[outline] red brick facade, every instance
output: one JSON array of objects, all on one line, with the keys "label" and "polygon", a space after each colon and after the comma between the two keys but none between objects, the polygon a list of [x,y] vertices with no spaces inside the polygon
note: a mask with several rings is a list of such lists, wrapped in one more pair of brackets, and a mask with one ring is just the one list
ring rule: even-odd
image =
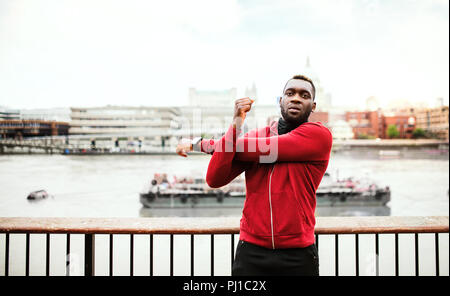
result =
[{"label": "red brick facade", "polygon": [[346,112],[346,120],[352,128],[356,139],[365,137],[374,138],[380,138],[384,139],[388,138],[387,131],[389,125],[395,125],[399,133],[399,138],[411,138],[413,130],[415,129],[415,118],[410,116],[385,116],[378,111],[364,111],[360,112]]},{"label": "red brick facade", "polygon": [[388,117],[384,117],[383,124],[383,129],[384,133],[382,138],[389,138],[388,133],[387,135],[387,130],[390,125],[394,125],[396,126],[398,131],[399,131],[399,138],[404,138],[408,139],[412,138],[412,134],[415,128],[415,118],[411,116],[390,116]]},{"label": "red brick facade", "polygon": [[382,115],[377,111],[364,111],[362,112],[347,112],[345,117],[347,122],[349,123],[353,130],[355,138],[365,137],[378,138],[382,138],[382,127],[381,123],[382,119]]}]

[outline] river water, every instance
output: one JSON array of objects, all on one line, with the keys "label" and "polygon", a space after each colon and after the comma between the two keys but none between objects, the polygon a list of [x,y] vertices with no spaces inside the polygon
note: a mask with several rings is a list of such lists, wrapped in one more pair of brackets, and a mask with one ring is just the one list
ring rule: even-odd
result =
[{"label": "river water", "polygon": [[[152,178],[154,173],[159,172],[205,176],[210,155],[192,155],[187,158],[169,155],[80,156],[47,155],[0,155],[0,216],[41,217],[142,217],[165,216],[241,216],[241,208],[179,209],[144,209],[139,201],[139,194]],[[391,200],[386,207],[319,207],[315,213],[319,216],[349,216],[362,215],[421,216],[448,215],[449,164],[448,153],[439,154],[428,151],[399,151],[399,154],[379,155],[378,150],[360,149],[332,154],[328,169],[333,176],[341,178],[347,177],[370,178],[379,184],[391,187]],[[44,188],[52,197],[38,202],[29,202],[26,198],[29,193]]]},{"label": "river water", "polygon": [[[207,216],[241,216],[242,208],[180,209],[144,209],[139,201],[139,193],[156,172],[161,172],[205,176],[210,155],[194,155],[184,158],[175,155],[161,156],[141,155],[105,156],[21,155],[1,155],[0,160],[0,217],[148,217],[177,216],[184,217]],[[317,208],[316,216],[390,215],[395,216],[449,216],[449,162],[448,151],[404,149],[382,153],[373,149],[358,149],[333,153],[327,170],[335,177],[369,177],[379,184],[391,187],[391,200],[386,207],[341,207]],[[11,234],[10,239],[10,275],[25,275],[25,234]],[[169,275],[169,239],[167,235],[154,235],[154,275]],[[127,275],[129,271],[129,239],[127,235],[114,235],[114,275]],[[45,235],[34,233],[31,237],[30,275],[45,275]],[[64,275],[66,271],[65,235],[56,234],[51,236],[51,275]],[[360,275],[375,275],[374,235],[360,235]],[[215,236],[215,275],[230,275],[230,237]],[[421,256],[420,275],[433,275],[435,271],[434,263],[434,234],[421,234],[419,246]],[[175,275],[189,275],[190,265],[190,247],[189,236],[175,237]],[[334,236],[321,235],[319,247],[320,275],[334,275]],[[414,235],[400,234],[400,275],[414,275]],[[209,236],[195,236],[195,275],[208,275],[210,271],[209,253],[210,245]],[[149,236],[135,236],[135,275],[149,275]],[[393,275],[393,235],[380,235],[379,275]],[[83,235],[71,235],[70,271],[72,275],[83,274]],[[96,235],[96,275],[108,275],[108,235]],[[340,262],[354,262],[354,238],[350,235],[340,235]],[[441,275],[448,275],[448,234],[440,234],[440,263]],[[44,189],[53,197],[37,202],[29,202],[26,198],[31,191]],[[340,265],[340,275],[355,275],[354,263]],[[0,233],[0,266],[4,266],[5,235]]]}]

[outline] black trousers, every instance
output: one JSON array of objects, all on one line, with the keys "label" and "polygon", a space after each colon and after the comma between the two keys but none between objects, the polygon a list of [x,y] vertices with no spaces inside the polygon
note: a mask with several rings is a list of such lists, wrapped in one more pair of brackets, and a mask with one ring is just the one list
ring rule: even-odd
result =
[{"label": "black trousers", "polygon": [[232,267],[232,276],[319,276],[319,268],[318,253],[315,244],[309,246],[305,248],[275,249],[270,249],[259,246],[240,240],[237,245],[235,260]]}]

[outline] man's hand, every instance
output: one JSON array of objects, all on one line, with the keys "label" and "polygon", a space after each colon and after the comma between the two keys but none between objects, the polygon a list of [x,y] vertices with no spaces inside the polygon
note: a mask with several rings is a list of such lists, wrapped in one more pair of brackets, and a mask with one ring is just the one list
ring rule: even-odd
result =
[{"label": "man's hand", "polygon": [[235,101],[235,105],[233,121],[233,126],[239,128],[242,126],[246,116],[246,113],[250,111],[251,107],[251,106],[255,100],[247,97],[246,98],[242,98]]},{"label": "man's hand", "polygon": [[190,139],[186,139],[184,138],[180,140],[176,148],[176,153],[181,156],[186,157],[187,157],[187,152],[191,152],[193,150],[192,147],[192,142]]}]

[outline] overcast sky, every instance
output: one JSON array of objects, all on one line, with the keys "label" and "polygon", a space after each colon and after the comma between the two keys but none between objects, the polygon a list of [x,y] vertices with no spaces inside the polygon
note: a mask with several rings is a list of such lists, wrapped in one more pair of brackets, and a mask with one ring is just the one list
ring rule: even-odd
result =
[{"label": "overcast sky", "polygon": [[259,0],[233,1],[193,0],[185,1],[39,0],[0,0],[0,105],[16,108],[35,108],[116,105],[187,105],[189,87],[207,90],[238,88],[238,96],[243,95],[245,87],[255,83],[258,90],[258,104],[274,103],[288,78],[303,71],[307,55],[320,80],[323,88],[332,95],[334,105],[360,105],[370,96],[376,96],[384,105],[392,100],[405,99],[412,101],[434,101],[441,96],[448,105],[449,91],[449,0],[382,0],[354,0],[269,1]]}]

